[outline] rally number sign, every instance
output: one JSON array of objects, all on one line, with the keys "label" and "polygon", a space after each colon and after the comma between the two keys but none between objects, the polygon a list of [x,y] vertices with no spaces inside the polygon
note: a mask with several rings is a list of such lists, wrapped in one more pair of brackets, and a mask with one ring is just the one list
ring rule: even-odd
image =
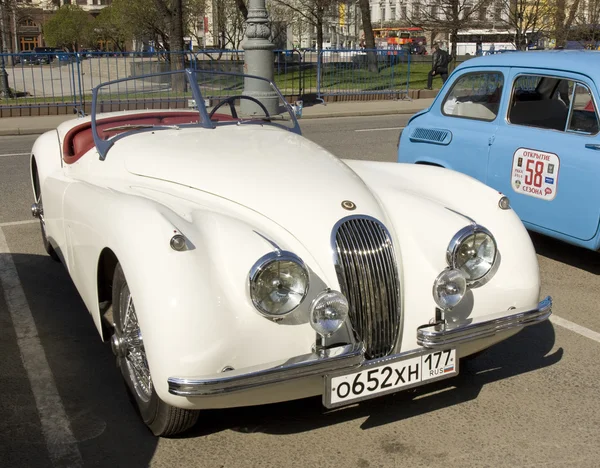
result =
[{"label": "rally number sign", "polygon": [[511,184],[514,191],[526,195],[550,201],[554,199],[557,193],[560,162],[558,155],[541,151],[529,149],[520,148],[514,153],[511,176]]}]

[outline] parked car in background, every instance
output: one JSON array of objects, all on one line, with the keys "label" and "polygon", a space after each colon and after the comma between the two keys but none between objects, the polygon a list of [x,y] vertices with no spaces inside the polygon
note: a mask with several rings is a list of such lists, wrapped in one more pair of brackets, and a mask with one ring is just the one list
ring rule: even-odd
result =
[{"label": "parked car in background", "polygon": [[[31,154],[32,212],[39,219],[46,252],[65,265],[102,338],[110,342],[121,372],[144,422],[158,436],[172,435],[192,427],[204,409],[256,405],[321,395],[325,407],[334,408],[457,375],[460,360],[510,337],[524,327],[544,321],[551,315],[551,298],[539,301],[540,279],[536,254],[526,230],[501,194],[462,174],[433,167],[340,159],[302,136],[295,114],[274,84],[262,78],[239,74],[188,70],[177,73],[143,76],[106,83],[94,89],[91,116],[69,121],[37,138]],[[102,113],[102,106],[113,107],[120,93],[131,103],[138,94],[145,110]],[[161,95],[162,82],[190,93],[171,102]],[[247,85],[271,97],[264,103],[243,91]],[[223,94],[215,98],[216,85],[226,83]],[[182,110],[181,99],[192,107]]]},{"label": "parked car in background", "polygon": [[398,161],[440,166],[468,174],[508,196],[514,209],[529,229],[593,250],[600,249],[600,143],[598,105],[600,77],[600,53],[589,51],[535,51],[494,55],[469,60],[458,67],[448,80],[429,109],[414,115],[403,131],[399,143]]},{"label": "parked car in background", "polygon": [[26,51],[28,52],[23,52],[20,56],[22,64],[25,65],[37,65],[46,64],[50,63],[50,57],[46,54],[39,54],[33,51]]}]

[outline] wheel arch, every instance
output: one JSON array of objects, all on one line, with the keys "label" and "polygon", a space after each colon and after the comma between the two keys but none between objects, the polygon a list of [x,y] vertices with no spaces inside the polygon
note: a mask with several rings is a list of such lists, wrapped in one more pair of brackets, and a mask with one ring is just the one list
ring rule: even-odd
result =
[{"label": "wheel arch", "polygon": [[39,196],[38,189],[39,181],[39,177],[36,159],[35,155],[32,152],[30,163],[30,172],[31,176],[32,188],[35,200],[38,200]]},{"label": "wheel arch", "polygon": [[112,325],[110,322],[112,319],[109,314],[112,306],[112,286],[115,270],[119,261],[115,253],[110,248],[106,247],[100,253],[97,265],[97,294],[98,302],[99,322],[102,323],[101,337],[104,341],[110,334],[110,329]]}]

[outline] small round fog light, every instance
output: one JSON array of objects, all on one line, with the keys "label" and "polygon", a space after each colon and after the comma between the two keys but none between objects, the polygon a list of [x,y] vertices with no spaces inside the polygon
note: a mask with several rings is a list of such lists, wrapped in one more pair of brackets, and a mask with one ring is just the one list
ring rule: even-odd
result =
[{"label": "small round fog light", "polygon": [[433,287],[433,296],[436,303],[441,309],[446,310],[452,309],[454,307],[461,301],[465,294],[467,286],[466,279],[463,273],[456,269],[446,269],[435,279]]},{"label": "small round fog light", "polygon": [[310,321],[311,325],[316,332],[324,337],[330,336],[338,330],[342,326],[348,315],[348,302],[344,295],[337,291],[327,290],[322,292],[313,300],[310,310]]},{"label": "small round fog light", "polygon": [[181,234],[177,234],[172,237],[170,241],[170,245],[172,249],[177,251],[181,251],[185,249],[186,245],[185,237]]},{"label": "small round fog light", "polygon": [[502,210],[506,210],[510,209],[510,201],[508,197],[504,196],[499,200],[499,206]]}]

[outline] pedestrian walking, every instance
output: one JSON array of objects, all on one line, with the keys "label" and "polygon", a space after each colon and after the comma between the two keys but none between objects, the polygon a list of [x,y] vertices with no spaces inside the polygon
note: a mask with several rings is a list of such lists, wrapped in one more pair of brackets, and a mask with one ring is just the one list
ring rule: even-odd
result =
[{"label": "pedestrian walking", "polygon": [[452,60],[450,54],[446,51],[441,49],[438,44],[433,45],[434,51],[432,57],[432,70],[428,73],[427,82],[427,89],[432,90],[433,76],[441,76],[443,84],[447,80],[448,76],[448,66],[451,60]]}]

